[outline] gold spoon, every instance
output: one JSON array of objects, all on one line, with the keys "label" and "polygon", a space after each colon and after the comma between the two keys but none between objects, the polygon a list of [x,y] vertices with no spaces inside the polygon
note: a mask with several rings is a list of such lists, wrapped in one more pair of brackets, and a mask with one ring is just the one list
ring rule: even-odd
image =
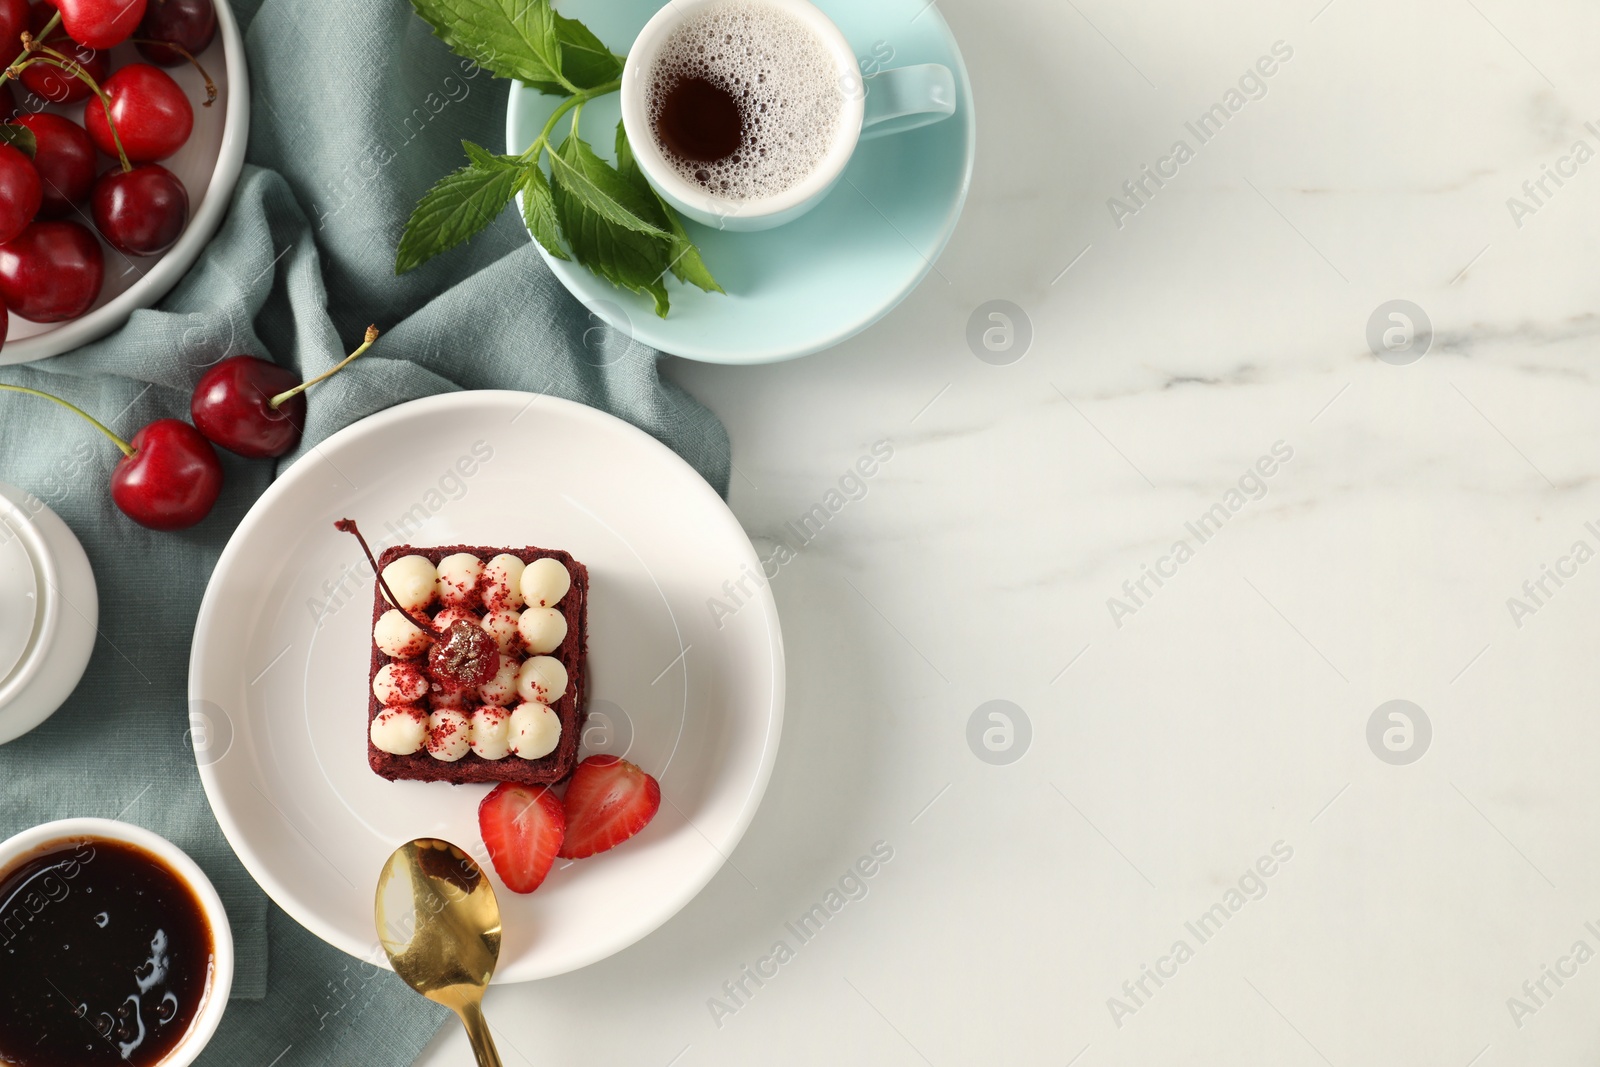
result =
[{"label": "gold spoon", "polygon": [[493,888],[476,862],[457,847],[441,840],[423,837],[398,847],[385,865],[378,882],[375,911],[378,936],[396,973],[419,994],[456,1012],[465,1026],[479,1067],[503,1067],[481,1008],[484,992],[496,967],[502,939],[501,917]]}]

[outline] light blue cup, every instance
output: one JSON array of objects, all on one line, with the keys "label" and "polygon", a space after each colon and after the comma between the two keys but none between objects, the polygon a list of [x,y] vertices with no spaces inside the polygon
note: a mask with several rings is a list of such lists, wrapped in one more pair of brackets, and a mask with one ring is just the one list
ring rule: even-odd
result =
[{"label": "light blue cup", "polygon": [[656,13],[639,33],[626,59],[620,95],[622,117],[635,157],[652,187],[675,209],[695,221],[726,231],[755,231],[772,229],[801,217],[822,201],[835,186],[861,141],[914,129],[951,117],[957,107],[957,88],[951,70],[939,64],[923,64],[883,70],[864,83],[852,45],[836,25],[809,0],[756,0],[785,13],[806,26],[834,57],[842,109],[831,145],[815,169],[802,180],[779,193],[763,198],[740,200],[720,196],[680,176],[659,147],[649,120],[646,98],[658,54],[675,29],[701,9],[728,0],[673,0]]}]

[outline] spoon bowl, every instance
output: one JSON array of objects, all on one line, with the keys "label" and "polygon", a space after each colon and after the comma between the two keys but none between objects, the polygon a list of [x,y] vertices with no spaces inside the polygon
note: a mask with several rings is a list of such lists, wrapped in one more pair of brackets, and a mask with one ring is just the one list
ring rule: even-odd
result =
[{"label": "spoon bowl", "polygon": [[480,1067],[502,1067],[480,1004],[497,964],[502,940],[501,916],[493,888],[479,865],[463,850],[443,840],[423,837],[400,846],[390,857],[380,875],[374,903],[378,937],[397,975],[419,994],[454,1011],[464,1024]]}]

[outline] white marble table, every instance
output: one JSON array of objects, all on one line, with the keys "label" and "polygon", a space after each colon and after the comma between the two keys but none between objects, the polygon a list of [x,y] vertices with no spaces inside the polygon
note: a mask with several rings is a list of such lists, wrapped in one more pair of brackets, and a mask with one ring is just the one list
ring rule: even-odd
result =
[{"label": "white marble table", "polygon": [[[507,1064],[1331,1064],[1588,1064],[1600,1054],[1599,674],[1600,394],[1594,375],[1600,206],[1600,9],[1575,3],[1179,0],[943,0],[970,62],[980,111],[980,155],[970,207],[936,273],[887,320],[835,352],[745,371],[672,362],[668,373],[719,412],[734,440],[733,507],[763,553],[881,440],[894,454],[772,581],[784,622],[790,678],[784,743],[765,803],[730,865],[675,920],[635,947],[588,970],[490,997]],[[876,846],[887,859],[809,940],[789,930]],[[970,318],[993,299],[1019,307],[1012,349],[977,358],[967,341]],[[1245,79],[1236,112],[1203,143],[1188,128],[1279,43],[1270,78]],[[471,1062],[452,1031],[422,1058],[436,1067]],[[1410,341],[1384,305],[1397,299],[1424,310]],[[1132,200],[1122,189],[1149,165],[1170,175]],[[977,709],[996,699],[1015,706],[1007,724]],[[781,939],[794,958],[761,964]]]}]

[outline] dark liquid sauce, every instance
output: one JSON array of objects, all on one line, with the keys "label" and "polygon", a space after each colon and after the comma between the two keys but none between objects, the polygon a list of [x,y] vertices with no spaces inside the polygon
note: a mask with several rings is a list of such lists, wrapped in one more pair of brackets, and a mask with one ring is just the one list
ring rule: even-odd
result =
[{"label": "dark liquid sauce", "polygon": [[695,163],[714,163],[729,158],[738,150],[744,138],[745,120],[737,99],[726,89],[704,78],[678,75],[676,80],[661,94],[659,110],[655,119],[655,133],[662,148],[679,159]]},{"label": "dark liquid sauce", "polygon": [[158,1064],[186,1035],[210,987],[214,967],[213,940],[200,903],[183,879],[155,856],[135,846],[101,838],[80,838],[48,844],[0,876],[0,1064],[16,1067],[81,1067],[99,1064],[130,1064],[141,1067]]}]

